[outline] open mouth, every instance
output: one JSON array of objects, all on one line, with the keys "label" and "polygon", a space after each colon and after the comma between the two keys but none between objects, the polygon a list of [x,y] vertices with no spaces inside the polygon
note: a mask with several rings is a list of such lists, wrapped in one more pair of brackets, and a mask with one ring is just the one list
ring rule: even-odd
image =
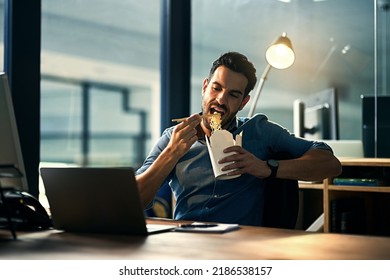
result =
[{"label": "open mouth", "polygon": [[219,114],[222,116],[224,115],[224,110],[218,108],[212,107],[214,108],[210,108],[210,114],[218,113]]}]

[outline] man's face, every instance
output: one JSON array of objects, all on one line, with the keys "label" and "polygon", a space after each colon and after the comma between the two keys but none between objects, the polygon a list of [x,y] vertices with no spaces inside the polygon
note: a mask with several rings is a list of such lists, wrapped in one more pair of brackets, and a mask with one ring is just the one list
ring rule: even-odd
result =
[{"label": "man's face", "polygon": [[[248,81],[246,77],[241,73],[235,72],[224,66],[220,66],[215,71],[210,81],[206,78],[203,83],[202,92],[202,110],[204,115],[216,112],[221,113],[222,123],[222,128],[226,128],[236,116],[237,112],[243,108],[250,99],[249,95],[244,98],[244,94]],[[209,118],[203,120],[203,125],[210,131]]]}]

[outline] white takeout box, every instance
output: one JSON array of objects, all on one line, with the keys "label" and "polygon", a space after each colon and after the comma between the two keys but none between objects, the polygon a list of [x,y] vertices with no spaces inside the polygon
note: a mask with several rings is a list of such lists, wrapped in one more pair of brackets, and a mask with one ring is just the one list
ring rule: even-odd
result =
[{"label": "white takeout box", "polygon": [[234,139],[232,134],[228,131],[223,129],[224,130],[217,130],[209,137],[206,136],[206,141],[214,173],[216,180],[224,180],[236,178],[241,175],[227,176],[228,171],[221,171],[221,168],[230,163],[224,163],[222,164],[218,163],[219,160],[234,153],[235,152],[228,153],[224,153],[223,150],[228,147],[235,145],[242,146],[242,134],[236,135],[236,139]]}]

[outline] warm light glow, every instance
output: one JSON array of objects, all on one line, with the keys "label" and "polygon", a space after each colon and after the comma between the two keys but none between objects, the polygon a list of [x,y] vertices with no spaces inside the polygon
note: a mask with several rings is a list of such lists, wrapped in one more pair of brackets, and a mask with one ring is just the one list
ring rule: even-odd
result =
[{"label": "warm light glow", "polygon": [[260,79],[258,84],[255,89],[255,93],[253,97],[250,109],[247,117],[252,117],[254,113],[258,99],[259,97],[264,83],[267,78],[269,72],[272,67],[279,69],[285,69],[289,67],[294,63],[295,57],[292,46],[291,42],[287,36],[284,32],[267,50],[265,55],[268,63]]},{"label": "warm light glow", "polygon": [[269,64],[273,67],[279,69],[285,69],[289,67],[294,63],[295,57],[290,40],[287,38],[285,33],[283,33],[283,35],[276,40],[276,42],[269,47],[266,52],[266,59]]}]

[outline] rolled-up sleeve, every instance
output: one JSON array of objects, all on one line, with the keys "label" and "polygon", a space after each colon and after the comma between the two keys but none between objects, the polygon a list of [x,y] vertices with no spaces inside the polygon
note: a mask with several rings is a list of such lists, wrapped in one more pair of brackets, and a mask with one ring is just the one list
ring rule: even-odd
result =
[{"label": "rolled-up sleeve", "polygon": [[173,128],[167,128],[163,133],[162,135],[153,147],[149,154],[146,158],[143,164],[135,173],[137,175],[141,174],[147,170],[153,163],[161,153],[166,147],[168,144],[170,140],[172,133]]}]

